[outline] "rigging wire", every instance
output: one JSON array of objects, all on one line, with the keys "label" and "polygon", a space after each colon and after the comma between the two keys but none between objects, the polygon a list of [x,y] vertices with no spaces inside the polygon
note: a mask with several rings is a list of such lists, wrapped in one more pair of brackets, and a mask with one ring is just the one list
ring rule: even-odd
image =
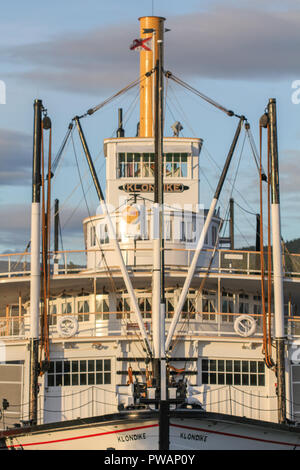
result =
[{"label": "rigging wire", "polygon": [[271,369],[274,365],[270,353],[270,345],[268,341],[267,322],[267,317],[265,301],[265,287],[264,283],[265,277],[264,247],[263,238],[263,205],[262,170],[262,127],[261,122],[259,126],[260,138],[260,216],[261,220],[260,229],[260,254],[261,276],[261,300],[263,316],[263,352],[265,359],[266,366]]},{"label": "rigging wire", "polygon": [[171,79],[178,84],[197,95],[205,101],[222,111],[229,116],[234,116],[239,118],[242,117],[238,115],[233,112],[233,111],[229,110],[223,106],[207,96],[193,87],[182,80],[178,77],[177,77],[169,71],[166,71],[165,74],[166,77]]},{"label": "rigging wire", "polygon": [[[136,106],[138,95],[139,97],[139,93],[137,93],[124,116],[124,123],[126,124],[130,118],[134,109],[135,104]],[[79,182],[73,189],[69,195],[61,205],[60,204],[59,212],[60,214],[67,203],[72,196],[80,186],[80,180]],[[72,212],[68,219],[64,223],[62,227],[63,229],[71,219],[81,204],[84,198],[82,197],[79,202],[78,204]],[[104,150],[100,150],[94,161],[96,163],[102,155]],[[89,171],[87,169],[82,177],[82,180],[86,179],[89,175]],[[105,160],[101,165],[99,171],[101,174],[103,168],[105,164]],[[87,194],[92,187],[93,183],[91,182],[88,187],[86,192]],[[115,128],[111,135],[111,138],[115,135],[117,128]]]},{"label": "rigging wire", "polygon": [[77,156],[74,142],[73,135],[71,136],[76,164],[77,168],[81,186],[86,206],[89,216],[89,220],[94,228],[95,232],[95,236],[99,249],[100,250],[107,270],[113,291],[114,292],[116,292],[116,285],[113,278],[112,274],[107,262],[106,257],[102,249],[101,244],[99,238],[97,234],[96,228],[92,219],[92,218],[84,189],[84,188],[81,175]]},{"label": "rigging wire", "polygon": [[74,124],[70,123],[68,129],[68,130],[64,138],[60,148],[51,166],[51,171],[53,174],[53,176],[55,176],[55,172],[57,168],[67,144],[71,133],[72,133],[73,129],[73,125]]},{"label": "rigging wire", "polygon": [[191,126],[188,118],[182,106],[179,101],[175,92],[170,83],[169,86],[169,87],[172,94],[176,102],[176,106],[174,105],[175,108],[177,106],[178,111],[179,109],[179,115],[181,113],[185,121],[193,136],[196,137],[196,133],[195,132]]},{"label": "rigging wire", "polygon": [[78,117],[80,118],[80,119],[93,114],[115,99],[125,93],[139,84],[140,84],[148,77],[152,74],[154,70],[151,70],[145,74],[141,77],[139,77],[128,85],[99,104],[91,108],[84,114]]}]

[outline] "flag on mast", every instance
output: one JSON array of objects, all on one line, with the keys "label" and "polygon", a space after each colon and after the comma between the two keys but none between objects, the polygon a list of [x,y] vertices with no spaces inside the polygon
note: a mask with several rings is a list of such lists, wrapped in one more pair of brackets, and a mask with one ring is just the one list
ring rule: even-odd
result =
[{"label": "flag on mast", "polygon": [[134,39],[131,45],[130,46],[130,50],[137,50],[139,51],[143,49],[147,51],[152,51],[152,37],[150,37],[146,38]]}]

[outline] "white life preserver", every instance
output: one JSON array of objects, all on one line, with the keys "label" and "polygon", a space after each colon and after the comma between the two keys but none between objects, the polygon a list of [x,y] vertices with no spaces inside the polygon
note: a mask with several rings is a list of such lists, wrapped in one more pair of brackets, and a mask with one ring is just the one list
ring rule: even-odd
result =
[{"label": "white life preserver", "polygon": [[78,329],[78,323],[76,317],[75,317],[71,315],[64,315],[58,319],[57,326],[57,330],[60,336],[65,337],[71,337],[75,335]]},{"label": "white life preserver", "polygon": [[252,335],[255,333],[257,324],[256,325],[256,320],[252,317],[248,315],[241,315],[236,318],[236,319],[234,323],[234,328],[235,332],[241,336],[247,337]]}]

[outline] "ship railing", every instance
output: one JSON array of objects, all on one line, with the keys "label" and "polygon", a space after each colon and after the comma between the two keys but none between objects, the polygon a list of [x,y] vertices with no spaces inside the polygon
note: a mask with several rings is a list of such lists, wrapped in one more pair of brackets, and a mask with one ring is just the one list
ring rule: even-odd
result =
[{"label": "ship railing", "polygon": [[[76,335],[81,336],[95,337],[100,336],[139,336],[139,328],[133,311],[119,312],[121,311],[112,311],[108,312],[70,312],[63,314],[48,314],[49,331],[52,336],[59,336],[59,326],[60,320],[67,316],[71,316],[75,318],[78,326]],[[240,336],[236,331],[235,325],[237,318],[244,314],[240,313],[224,312],[208,312],[197,311],[193,312],[182,312],[176,333],[178,337],[185,335],[200,336]],[[30,324],[30,315],[26,314],[21,316],[0,316],[0,337],[12,337],[27,338],[29,334]],[[287,336],[292,338],[300,337],[300,316],[293,315],[285,317],[285,331]],[[252,336],[261,337],[263,333],[263,314],[245,314],[255,320],[255,329]],[[144,323],[146,330],[151,334],[152,315],[152,311],[143,313]],[[166,315],[166,329],[167,331],[174,312],[168,312]],[[272,325],[274,322],[274,314],[271,315]]]},{"label": "ship railing", "polygon": [[9,278],[11,277],[30,276],[30,252],[24,252],[22,253],[18,253],[0,254],[0,278],[4,277]]},{"label": "ship railing", "polygon": [[26,333],[27,325],[29,326],[29,316],[25,315],[20,318],[19,316],[5,317],[0,317],[0,337],[26,337]]},{"label": "ship railing", "polygon": [[[93,272],[105,273],[109,269],[112,273],[119,272],[119,267],[116,262],[114,249],[108,245],[103,245],[101,249],[77,250],[67,250],[50,253],[50,273],[56,276],[81,274]],[[246,275],[260,275],[260,252],[240,250],[205,249],[201,252],[198,262],[197,273],[206,272],[219,274]],[[151,245],[145,246],[145,242],[137,241],[137,246],[130,245],[120,246],[126,265],[133,271],[148,271],[152,269],[152,254],[153,250]],[[30,252],[20,253],[0,254],[0,278],[23,277],[30,277]],[[185,273],[190,265],[194,254],[194,249],[187,246],[180,247],[176,244],[166,245],[165,252],[165,267],[167,273],[175,270]],[[300,277],[300,255],[285,253],[283,257],[283,267],[285,277]],[[267,273],[267,255],[265,252],[264,257],[266,273]]]}]

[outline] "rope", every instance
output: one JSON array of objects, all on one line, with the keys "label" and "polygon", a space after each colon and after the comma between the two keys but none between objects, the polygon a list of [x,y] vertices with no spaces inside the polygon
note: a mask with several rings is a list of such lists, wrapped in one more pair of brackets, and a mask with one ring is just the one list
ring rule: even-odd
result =
[{"label": "rope", "polygon": [[271,352],[272,347],[271,342],[271,307],[272,285],[272,274],[271,241],[271,202],[270,198],[271,190],[271,179],[270,146],[270,129],[268,123],[268,148],[267,152],[268,156],[268,199],[268,328],[267,335],[268,357],[269,355],[271,365],[274,365],[271,358],[272,350]]},{"label": "rope", "polygon": [[263,351],[265,358],[265,363],[268,368],[272,368],[274,365],[272,360],[270,356],[269,346],[267,336],[267,320],[265,300],[265,287],[264,283],[265,273],[264,254],[263,231],[263,204],[262,181],[262,127],[260,124],[259,128],[260,134],[260,221],[261,219],[260,228],[260,252],[261,274],[261,300],[263,315]]},{"label": "rope", "polygon": [[251,212],[247,210],[240,205],[235,201],[233,202],[242,210],[247,213],[251,215],[255,215],[256,216],[257,214],[253,212]]},{"label": "rope", "polygon": [[[132,102],[129,107],[129,108],[124,117],[124,121],[126,123],[129,119],[132,113],[138,97],[138,92],[137,94]],[[59,213],[61,213],[63,209],[76,190],[80,187],[81,183],[80,180],[79,182],[74,188],[64,202],[60,205],[59,209]],[[65,222],[63,226],[63,228],[65,227],[72,218],[75,213],[82,202],[84,198],[85,197],[82,197],[79,202],[78,204],[72,212],[71,214]],[[103,150],[101,150],[97,156],[94,161],[94,163],[96,163],[102,154]],[[86,171],[82,178],[82,182],[89,174],[89,171]],[[105,160],[101,165],[99,169],[100,174],[102,171],[103,166],[105,165]],[[91,182],[86,191],[87,192],[90,190],[93,185]],[[111,135],[111,139],[115,133],[117,129],[115,128]],[[72,136],[72,132],[70,132],[71,137]]]},{"label": "rope", "polygon": [[59,163],[63,153],[66,147],[66,145],[71,134],[73,129],[73,125],[74,124],[70,123],[68,129],[68,130],[64,138],[60,148],[53,162],[51,167],[51,171],[52,171],[54,175]]},{"label": "rope", "polygon": [[222,111],[229,116],[230,116],[241,117],[237,115],[233,112],[234,111],[229,110],[220,104],[210,98],[194,88],[193,87],[174,75],[170,71],[166,71],[165,74],[166,77],[171,79],[178,84],[192,92],[204,100],[218,109]]},{"label": "rope", "polygon": [[93,227],[95,230],[95,238],[102,255],[102,259],[103,259],[107,270],[113,291],[116,292],[116,286],[111,272],[107,262],[105,254],[102,249],[101,244],[96,232],[96,228],[91,216],[86,196],[84,189],[82,180],[77,156],[74,142],[73,135],[71,136],[74,153],[75,158],[81,186],[86,206],[89,216],[91,222]]},{"label": "rope", "polygon": [[120,96],[140,83],[145,80],[147,76],[149,76],[153,73],[153,69],[149,72],[148,72],[142,77],[137,78],[137,79],[116,93],[99,104],[88,110],[84,115],[80,116],[80,118],[86,117],[87,115],[91,115],[95,113],[97,111],[102,108],[107,104],[109,103],[117,97]]}]

